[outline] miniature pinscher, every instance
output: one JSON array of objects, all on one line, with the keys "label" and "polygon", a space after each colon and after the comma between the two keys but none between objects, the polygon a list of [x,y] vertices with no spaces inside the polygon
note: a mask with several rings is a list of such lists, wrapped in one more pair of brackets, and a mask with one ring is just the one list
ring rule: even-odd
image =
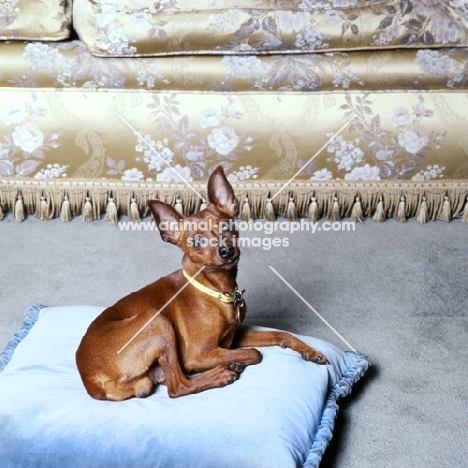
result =
[{"label": "miniature pinscher", "polygon": [[76,352],[76,363],[87,392],[95,399],[119,401],[134,397],[148,397],[159,383],[166,384],[169,397],[178,397],[224,386],[236,381],[246,366],[261,362],[261,353],[254,347],[278,346],[290,348],[301,354],[304,359],[321,364],[327,363],[325,356],[287,332],[277,331],[259,331],[240,326],[246,314],[246,306],[241,292],[237,289],[236,278],[240,253],[236,240],[239,234],[231,227],[238,210],[238,202],[221,166],[211,173],[207,188],[208,207],[189,217],[184,217],[170,205],[156,200],[147,202],[163,240],[181,248],[184,253],[182,261],[183,268],[123,298],[105,310],[91,323]]}]

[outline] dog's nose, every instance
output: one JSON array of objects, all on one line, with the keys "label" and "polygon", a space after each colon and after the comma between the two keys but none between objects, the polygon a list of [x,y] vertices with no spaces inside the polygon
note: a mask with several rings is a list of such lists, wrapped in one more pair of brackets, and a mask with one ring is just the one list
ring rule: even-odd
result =
[{"label": "dog's nose", "polygon": [[228,244],[227,245],[221,246],[219,249],[219,255],[224,259],[228,259],[232,257],[233,257],[235,251],[233,246]]}]

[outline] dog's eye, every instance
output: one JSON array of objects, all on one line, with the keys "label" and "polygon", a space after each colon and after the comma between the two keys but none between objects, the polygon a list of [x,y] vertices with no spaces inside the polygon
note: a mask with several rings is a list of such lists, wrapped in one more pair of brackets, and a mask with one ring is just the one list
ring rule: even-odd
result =
[{"label": "dog's eye", "polygon": [[202,236],[200,235],[195,235],[193,239],[193,247],[198,248],[201,246],[201,242]]},{"label": "dog's eye", "polygon": [[230,230],[230,224],[226,221],[221,221],[220,226],[219,225],[221,232],[229,232]]}]

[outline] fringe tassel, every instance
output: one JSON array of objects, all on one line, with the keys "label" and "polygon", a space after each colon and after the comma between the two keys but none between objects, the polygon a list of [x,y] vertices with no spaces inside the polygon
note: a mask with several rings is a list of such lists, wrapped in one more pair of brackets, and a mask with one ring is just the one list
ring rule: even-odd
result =
[{"label": "fringe tassel", "polygon": [[384,222],[386,218],[384,209],[383,205],[383,201],[381,195],[379,198],[379,201],[377,205],[376,210],[373,217],[374,221],[379,222]]},{"label": "fringe tassel", "polygon": [[179,198],[177,198],[176,201],[174,208],[179,214],[184,215],[183,210],[182,200]]},{"label": "fringe tassel", "polygon": [[309,205],[307,215],[309,219],[313,222],[317,222],[320,218],[320,213],[319,208],[316,197],[311,197],[311,202]]},{"label": "fringe tassel", "polygon": [[112,197],[108,197],[108,203],[106,209],[106,213],[105,217],[106,221],[107,221],[114,225],[117,225],[118,221],[118,212],[117,207]]},{"label": "fringe tassel", "polygon": [[131,200],[129,212],[129,217],[130,221],[135,222],[139,222],[141,221],[138,204],[137,205],[136,200],[137,199],[133,198]]},{"label": "fringe tassel", "polygon": [[86,197],[86,200],[83,206],[82,213],[82,218],[84,222],[90,222],[94,220],[93,212],[93,208],[89,197]]},{"label": "fringe tassel", "polygon": [[240,216],[241,220],[246,221],[253,219],[252,216],[248,198],[247,195],[244,200]]},{"label": "fringe tassel", "polygon": [[422,224],[423,224],[427,223],[428,219],[428,208],[425,195],[424,197],[423,195],[422,200],[419,209],[419,210],[416,216],[416,220]]},{"label": "fringe tassel", "polygon": [[359,196],[357,196],[355,200],[355,202],[352,208],[351,215],[351,220],[355,222],[361,222],[365,219],[363,214],[361,201]]},{"label": "fringe tassel", "polygon": [[444,196],[444,200],[443,204],[442,213],[439,219],[448,222],[450,222],[452,217],[451,216],[451,207],[450,202],[448,196]]},{"label": "fringe tassel", "polygon": [[48,219],[49,217],[49,209],[48,204],[44,196],[41,196],[40,199],[39,213],[38,214],[39,219],[44,220]]},{"label": "fringe tassel", "polygon": [[264,219],[267,221],[275,221],[276,219],[276,215],[273,204],[272,203],[271,198],[267,198],[266,203],[266,205],[264,215]]},{"label": "fringe tassel", "polygon": [[397,215],[397,220],[400,222],[405,222],[407,221],[406,216],[406,204],[404,196],[401,196],[400,201],[398,208]]},{"label": "fringe tassel", "polygon": [[199,211],[201,211],[207,208],[207,201],[204,199],[203,199],[199,209]]},{"label": "fringe tassel", "polygon": [[298,219],[298,215],[296,207],[294,200],[294,198],[290,196],[288,206],[287,205],[286,218],[290,221],[295,221]]},{"label": "fringe tassel", "polygon": [[[464,223],[468,223],[468,197],[464,207],[462,218],[462,222]],[[0,208],[1,210],[1,205]]]},{"label": "fringe tassel", "polygon": [[60,214],[60,217],[63,222],[70,222],[72,219],[72,215],[71,208],[68,196],[69,195],[65,194],[64,199],[62,203]]},{"label": "fringe tassel", "polygon": [[339,221],[341,220],[340,207],[337,197],[335,196],[333,199],[332,211],[331,216],[331,220],[334,221]]},{"label": "fringe tassel", "polygon": [[18,196],[17,200],[15,204],[14,212],[14,216],[17,221],[20,222],[24,221],[25,217],[25,213],[24,208],[23,199],[21,194],[18,194]]},{"label": "fringe tassel", "polygon": [[1,198],[0,200],[0,220],[1,222],[4,218],[4,213]]}]

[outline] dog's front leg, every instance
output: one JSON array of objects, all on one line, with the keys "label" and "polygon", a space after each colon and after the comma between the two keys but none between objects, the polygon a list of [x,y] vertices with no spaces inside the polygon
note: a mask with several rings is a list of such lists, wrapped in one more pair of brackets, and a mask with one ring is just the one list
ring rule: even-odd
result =
[{"label": "dog's front leg", "polygon": [[254,348],[244,349],[229,349],[217,347],[210,351],[198,354],[199,353],[193,353],[184,359],[184,368],[189,373],[203,372],[220,366],[230,367],[231,369],[235,369],[240,373],[245,367],[245,366],[257,364],[261,361],[261,353]]},{"label": "dog's front leg", "polygon": [[235,348],[258,347],[279,346],[283,348],[289,348],[299,353],[306,360],[314,362],[318,364],[326,364],[327,362],[326,357],[319,351],[312,348],[301,341],[291,334],[283,331],[261,331],[249,329],[243,326],[241,326],[237,331],[233,341],[232,347]]}]

